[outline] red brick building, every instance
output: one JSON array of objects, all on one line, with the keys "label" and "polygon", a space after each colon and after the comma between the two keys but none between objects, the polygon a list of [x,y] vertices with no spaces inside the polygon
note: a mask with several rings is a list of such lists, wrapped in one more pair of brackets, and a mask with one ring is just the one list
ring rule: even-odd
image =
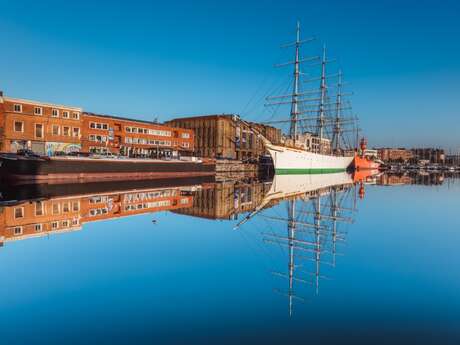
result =
[{"label": "red brick building", "polygon": [[180,155],[191,155],[194,148],[194,130],[176,128],[151,122],[120,117],[83,112],[82,108],[7,97],[0,91],[0,152],[16,152],[20,149],[28,149],[43,155],[53,155],[59,152],[77,152],[111,153],[129,156],[158,157],[168,157]]},{"label": "red brick building", "polygon": [[192,130],[183,129],[167,126],[146,121],[136,120],[121,117],[106,115],[102,115],[84,112],[82,118],[82,136],[81,140],[83,152],[89,152],[102,153],[109,152],[126,156],[165,157],[176,156],[179,154],[187,155],[193,153],[194,134]]},{"label": "red brick building", "polygon": [[0,151],[5,152],[15,152],[19,149],[30,149],[41,154],[51,154],[56,151],[79,151],[81,148],[80,140],[81,136],[81,108],[6,97],[0,91]]}]

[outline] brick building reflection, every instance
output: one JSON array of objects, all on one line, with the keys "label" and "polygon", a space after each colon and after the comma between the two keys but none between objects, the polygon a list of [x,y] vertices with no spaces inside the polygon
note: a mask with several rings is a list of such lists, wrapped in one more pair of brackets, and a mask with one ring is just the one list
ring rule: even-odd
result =
[{"label": "brick building reflection", "polygon": [[442,185],[446,177],[450,177],[452,174],[442,172],[434,173],[407,172],[405,173],[391,173],[381,174],[377,179],[376,184],[381,185]]},{"label": "brick building reflection", "polygon": [[26,201],[9,206],[2,207],[0,211],[0,240],[1,246],[6,242],[34,237],[38,237],[54,233],[60,233],[78,230],[86,223],[141,214],[172,210],[191,207],[193,203],[193,192],[202,187],[199,185],[189,186],[160,188],[152,189],[136,189],[128,191],[122,191],[80,195],[57,197],[43,200]]}]

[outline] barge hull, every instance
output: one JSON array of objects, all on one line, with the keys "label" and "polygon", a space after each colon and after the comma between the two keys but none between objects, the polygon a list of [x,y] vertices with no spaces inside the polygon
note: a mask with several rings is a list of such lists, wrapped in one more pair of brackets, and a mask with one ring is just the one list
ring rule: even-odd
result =
[{"label": "barge hull", "polygon": [[72,181],[97,180],[111,181],[131,179],[135,180],[148,179],[209,176],[215,174],[215,163],[174,161],[165,161],[145,159],[104,159],[82,158],[71,158],[25,157],[14,155],[0,155],[0,175],[3,180],[16,181],[37,181],[60,180]]}]

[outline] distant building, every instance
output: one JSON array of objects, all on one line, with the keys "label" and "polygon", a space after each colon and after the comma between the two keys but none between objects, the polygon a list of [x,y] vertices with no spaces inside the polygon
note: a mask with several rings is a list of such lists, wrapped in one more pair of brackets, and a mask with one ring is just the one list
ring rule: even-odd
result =
[{"label": "distant building", "polygon": [[331,140],[327,138],[320,138],[315,133],[306,132],[301,134],[297,135],[295,142],[290,138],[282,136],[282,141],[284,145],[291,146],[299,147],[306,150],[311,152],[322,153],[328,154],[331,153]]},{"label": "distant building", "polygon": [[413,155],[412,151],[404,148],[378,148],[377,150],[378,158],[383,161],[386,162],[408,162],[413,159],[414,155]]},{"label": "distant building", "polygon": [[415,161],[420,161],[424,160],[434,164],[444,164],[446,159],[444,150],[443,149],[433,148],[415,148],[411,150],[413,154],[414,157],[413,157]]},{"label": "distant building", "polygon": [[460,166],[460,154],[456,154],[454,155],[446,155],[445,162],[445,164],[452,166]]},{"label": "distant building", "polygon": [[[177,118],[166,122],[170,126],[193,130],[195,134],[194,150],[196,155],[204,157],[215,158],[238,159],[238,160],[255,159],[266,152],[261,140],[259,140],[253,130],[239,121],[237,115],[229,114],[223,114],[221,115],[208,115],[192,117]],[[250,125],[255,128],[270,141],[276,144],[281,142],[281,131],[273,127],[261,124],[251,123]]]}]

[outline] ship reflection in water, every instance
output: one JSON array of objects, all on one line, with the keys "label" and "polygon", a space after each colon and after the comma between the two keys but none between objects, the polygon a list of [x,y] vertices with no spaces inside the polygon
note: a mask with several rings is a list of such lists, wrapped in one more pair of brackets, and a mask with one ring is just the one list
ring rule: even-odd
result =
[{"label": "ship reflection in water", "polygon": [[[267,262],[271,261],[271,253],[281,252],[266,273],[273,285],[268,288],[274,296],[286,302],[286,315],[293,316],[304,302],[308,303],[320,293],[322,281],[333,280],[335,269],[341,265],[342,255],[346,256],[349,243],[348,236],[355,223],[360,217],[360,206],[366,202],[366,189],[382,186],[421,185],[442,185],[454,183],[458,176],[446,174],[409,174],[391,175],[374,172],[352,174],[338,173],[322,175],[277,175],[270,180],[247,178],[231,179],[208,177],[162,180],[88,183],[82,184],[52,184],[3,186],[1,195],[0,228],[0,243],[12,251],[16,250],[11,242],[81,230],[93,222],[159,212],[169,212],[176,217],[191,217],[196,221],[223,220],[229,234],[248,236],[256,234],[260,252],[267,255]],[[162,224],[152,216],[150,221],[160,228]],[[195,236],[200,236],[198,228]]]}]

